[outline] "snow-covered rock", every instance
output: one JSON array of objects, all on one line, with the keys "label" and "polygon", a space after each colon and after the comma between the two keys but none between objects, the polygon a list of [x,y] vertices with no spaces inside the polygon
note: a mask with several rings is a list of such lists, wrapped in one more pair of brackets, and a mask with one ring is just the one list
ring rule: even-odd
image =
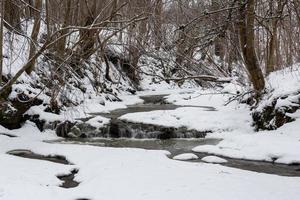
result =
[{"label": "snow-covered rock", "polygon": [[216,156],[205,156],[207,157],[203,157],[201,160],[208,163],[218,163],[218,164],[222,163],[226,163],[228,161],[224,159]]},{"label": "snow-covered rock", "polygon": [[173,157],[174,160],[184,160],[182,161],[189,160],[194,160],[199,158],[198,156],[192,153],[182,153],[184,154],[180,154]]}]

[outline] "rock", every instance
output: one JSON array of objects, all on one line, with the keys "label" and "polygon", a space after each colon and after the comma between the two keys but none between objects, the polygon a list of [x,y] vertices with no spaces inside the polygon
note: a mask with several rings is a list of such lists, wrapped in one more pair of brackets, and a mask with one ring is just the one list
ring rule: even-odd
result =
[{"label": "rock", "polygon": [[30,97],[23,92],[20,92],[17,96],[17,97],[9,101],[1,102],[0,105],[0,125],[4,126],[6,128],[11,129],[15,129],[20,128],[23,123],[28,119],[22,115],[32,106],[40,105],[44,102],[38,98],[34,98]]},{"label": "rock", "polygon": [[278,128],[282,126],[287,123],[291,122],[295,120],[292,116],[293,113],[300,109],[300,92],[296,92],[296,93],[285,95],[268,100],[269,102],[270,103],[265,103],[265,101],[262,101],[262,105],[260,105],[252,112],[253,124],[255,126],[256,130],[273,130]]},{"label": "rock", "polygon": [[105,137],[120,138],[118,137],[133,138],[139,139],[148,138],[159,139],[164,140],[174,138],[202,138],[210,131],[203,132],[191,129],[184,127],[174,128],[176,127],[168,127],[157,125],[151,124],[147,124],[135,122],[131,122],[121,119],[114,119],[109,122],[111,123],[106,124],[97,131],[102,132],[99,136],[102,134]]},{"label": "rock", "polygon": [[207,157],[203,157],[201,160],[208,163],[214,163],[218,164],[225,163],[228,161],[224,159],[216,156],[205,156]]},{"label": "rock", "polygon": [[67,138],[79,138],[79,136],[72,132],[68,132],[70,133],[67,133]]},{"label": "rock", "polygon": [[99,135],[100,134],[97,128],[93,126],[88,123],[82,122],[78,122],[72,129],[71,131],[78,137],[83,138],[90,137],[94,137]]},{"label": "rock", "polygon": [[60,123],[62,122],[60,121],[56,121],[58,120],[50,122],[46,121],[44,125],[44,131],[46,129],[55,130]]},{"label": "rock", "polygon": [[134,89],[128,88],[126,91],[130,92],[132,95],[135,95],[137,91]]},{"label": "rock", "polygon": [[39,118],[40,116],[36,114],[37,115],[25,115],[25,118],[35,123],[38,129],[42,132],[44,129],[44,128],[46,121],[44,120],[42,120]]},{"label": "rock", "polygon": [[184,154],[180,154],[173,157],[174,160],[183,160],[181,161],[192,160],[198,159],[200,158],[196,155],[192,153],[182,153]]},{"label": "rock", "polygon": [[72,134],[72,137],[80,137],[81,133],[81,131],[76,125],[72,127],[70,131],[71,131],[70,134]]},{"label": "rock", "polygon": [[72,128],[76,123],[73,123],[69,121],[64,121],[66,122],[63,122],[57,125],[56,132],[57,136],[62,137],[68,138]]},{"label": "rock", "polygon": [[13,105],[12,104],[8,102],[5,102],[0,104],[0,125],[4,126],[6,128],[11,129],[15,129],[20,128],[22,123],[24,120],[22,116],[23,115],[20,115],[17,109],[13,107]]}]

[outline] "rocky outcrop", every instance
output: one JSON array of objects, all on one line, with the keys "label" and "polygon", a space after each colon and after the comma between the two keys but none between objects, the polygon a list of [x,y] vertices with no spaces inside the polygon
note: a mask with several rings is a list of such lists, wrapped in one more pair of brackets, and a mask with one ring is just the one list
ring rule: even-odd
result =
[{"label": "rocky outcrop", "polygon": [[17,95],[17,97],[9,101],[5,101],[0,104],[0,125],[4,126],[6,128],[11,129],[15,129],[20,128],[22,124],[26,121],[26,117],[24,117],[24,114],[31,106],[40,105],[44,102],[43,101],[37,98],[31,98],[27,95],[23,93],[21,93]]},{"label": "rocky outcrop", "polygon": [[294,121],[294,119],[291,114],[296,112],[300,107],[300,91],[299,93],[293,94],[287,96],[283,96],[276,98],[275,98],[270,102],[272,103],[267,104],[258,110],[255,110],[252,114],[253,121],[255,126],[256,130],[273,130],[278,128],[287,123]]}]

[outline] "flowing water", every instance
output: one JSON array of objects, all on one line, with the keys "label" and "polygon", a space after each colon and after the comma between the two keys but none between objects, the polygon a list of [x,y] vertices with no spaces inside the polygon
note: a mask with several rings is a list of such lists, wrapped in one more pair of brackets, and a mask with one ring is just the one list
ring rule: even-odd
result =
[{"label": "flowing water", "polygon": [[[209,154],[192,152],[193,148],[200,145],[216,145],[221,140],[217,139],[206,139],[205,137],[206,133],[189,130],[185,127],[181,128],[164,127],[140,123],[133,123],[117,119],[121,116],[128,113],[147,112],[157,110],[173,110],[182,106],[175,105],[166,103],[164,99],[164,95],[156,95],[154,96],[148,96],[140,97],[144,100],[144,104],[137,104],[124,109],[118,109],[108,113],[94,113],[94,115],[100,115],[111,119],[111,123],[107,128],[105,137],[91,138],[63,139],[49,142],[68,144],[72,144],[91,145],[103,147],[128,148],[139,148],[153,150],[166,150],[170,152],[169,158],[182,153],[195,153],[200,159],[183,162],[202,162],[201,159]],[[228,162],[221,165],[247,170],[264,173],[275,174],[285,176],[300,176],[300,165],[287,165],[256,161],[225,158]],[[199,106],[199,108],[214,112],[216,109],[212,107],[204,106]]]}]

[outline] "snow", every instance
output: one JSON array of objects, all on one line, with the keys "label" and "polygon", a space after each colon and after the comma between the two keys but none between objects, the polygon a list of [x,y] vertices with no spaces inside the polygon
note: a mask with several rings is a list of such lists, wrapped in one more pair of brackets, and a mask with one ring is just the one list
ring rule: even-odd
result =
[{"label": "snow", "polygon": [[99,116],[95,116],[97,117],[94,117],[90,119],[86,122],[85,123],[89,124],[94,127],[99,128],[103,126],[104,125],[109,123],[109,119]]},{"label": "snow", "polygon": [[[250,119],[249,116],[244,114],[242,109],[238,112],[237,110],[228,110],[210,111],[205,108],[186,107],[182,107],[175,110],[157,111],[134,113],[127,114],[122,116],[121,119],[133,122],[144,122],[142,123],[161,125],[171,127],[179,127],[184,126],[190,129],[195,129],[201,131],[210,131],[229,130],[233,130],[238,128],[245,123],[249,123]],[[236,112],[239,114],[232,114]]]},{"label": "snow", "polygon": [[216,156],[206,156],[201,159],[201,160],[208,163],[225,163],[228,161],[224,159]]},{"label": "snow", "polygon": [[[189,160],[198,158],[195,154],[189,153],[177,155],[172,160],[167,157],[169,152],[128,148],[118,148],[98,147],[85,145],[51,144],[43,141],[59,139],[53,131],[47,130],[41,133],[33,123],[26,122],[21,129],[13,130],[8,130],[0,126],[0,132],[17,136],[13,138],[0,134],[0,200],[10,200],[25,199],[36,200],[40,199],[71,200],[82,198],[94,199],[117,200],[121,199],[140,200],[169,199],[176,200],[186,199],[190,200],[207,199],[213,200],[236,199],[250,200],[257,199],[288,200],[298,200],[300,195],[300,177],[285,177],[241,170],[208,163],[201,163],[179,162],[175,160]],[[143,102],[138,96],[154,94],[168,94],[166,100],[171,103],[184,106],[175,110],[156,111],[126,114],[120,118],[130,121],[177,127],[183,126],[201,131],[213,131],[206,137],[222,139],[217,145],[203,145],[193,148],[194,151],[235,158],[258,160],[285,164],[300,163],[300,111],[290,114],[297,120],[287,124],[274,131],[268,131],[254,132],[251,126],[251,118],[249,108],[234,101],[226,105],[233,94],[243,91],[243,87],[235,83],[223,84],[224,88],[205,90],[186,81],[180,89],[175,83],[169,84],[162,82],[155,84],[150,76],[142,76],[141,87],[149,90],[142,92],[138,92],[138,95],[118,94],[122,102],[113,102],[106,100],[104,95],[97,95],[91,85],[94,76],[90,70],[85,72],[91,77],[86,77],[80,81],[88,91],[84,94],[77,88],[68,85],[61,91],[60,96],[64,96],[76,103],[74,107],[66,107],[59,115],[45,112],[45,105],[31,107],[27,114],[40,116],[40,118],[49,122],[69,120],[85,117],[93,117],[86,122],[95,127],[101,127],[110,120],[99,116],[94,117],[91,113],[107,112],[130,105]],[[277,102],[276,107],[293,106],[299,98],[299,80],[299,64],[283,70],[271,73],[267,79],[268,90],[272,91],[271,96],[266,97],[260,105],[259,109],[268,104],[274,99],[286,95],[290,96]],[[28,59],[27,51],[28,43],[24,38],[15,34],[10,35],[6,32],[4,41],[12,41],[14,47],[10,50],[8,42],[4,43],[4,75],[14,75]],[[49,103],[50,99],[42,89],[33,88],[31,84],[39,81],[38,75],[33,72],[30,76],[24,73],[13,86],[10,100],[22,92],[32,98],[38,95],[45,103]],[[65,165],[46,161],[22,158],[7,154],[6,152],[18,149],[24,149],[43,155],[62,155],[75,165]],[[66,189],[58,187],[62,182],[55,176],[69,173],[74,169],[79,169],[74,179],[81,184],[75,188]],[[219,163],[227,161],[215,156],[208,156],[201,159],[206,162]],[[156,65],[150,59],[141,69],[145,71],[150,65]],[[50,71],[46,66],[39,66],[45,72]],[[163,71],[157,71],[158,76]],[[127,82],[124,87],[129,87]],[[112,71],[116,70],[113,66]]]},{"label": "snow", "polygon": [[281,70],[270,73],[270,74],[267,78],[267,82],[270,89],[274,90],[272,93],[273,96],[283,96],[287,94],[290,94],[296,91],[299,91],[300,77],[300,64],[296,64],[292,66]]},{"label": "snow", "polygon": [[[224,105],[232,95],[228,94],[220,94],[215,91],[195,89],[185,89],[181,90],[169,90],[170,95],[166,97],[167,102],[186,107],[181,107],[174,110],[162,110],[147,112],[131,113],[121,116],[121,119],[133,122],[140,122],[148,124],[153,124],[174,127],[179,127],[183,126],[191,129],[195,129],[201,131],[211,131],[215,132],[232,131],[238,129],[243,129],[247,131],[252,131],[251,122],[252,120],[250,115],[248,106],[234,102],[224,107]],[[161,93],[165,94],[164,89]]]},{"label": "snow", "polygon": [[[112,200],[117,199],[149,200],[160,199],[209,199],[213,200],[234,199],[260,199],[297,200],[300,194],[300,177],[285,177],[241,170],[208,163],[200,163],[178,162],[168,158],[165,151],[158,151],[128,148],[117,148],[97,147],[85,145],[55,144],[49,144],[42,141],[58,139],[52,131],[39,132],[35,125],[28,122],[20,129],[11,131],[0,126],[0,132],[17,135],[16,139],[0,135],[0,200],[27,199],[35,200],[43,196],[43,199],[72,199],[83,198]],[[247,107],[232,103],[227,106],[223,106],[228,96],[224,95],[200,95],[204,91],[190,90],[183,90],[169,91],[169,99],[176,100],[176,103],[192,106],[207,105],[215,107],[217,111],[209,111],[204,108],[186,107],[171,111],[148,112],[143,114],[141,121],[174,125],[184,125],[190,128],[196,128],[201,130],[212,128],[215,132],[207,136],[223,139],[218,145],[200,146],[194,150],[232,157],[270,161],[275,158],[275,162],[288,163],[299,161],[300,155],[295,149],[299,149],[299,121],[292,122],[275,131],[268,131],[256,133],[251,129],[249,111]],[[42,155],[64,155],[73,165],[65,165],[44,161],[22,158],[6,154],[6,152],[16,149],[26,149]],[[75,176],[75,180],[81,183],[78,187],[68,189],[60,188],[61,181],[55,176],[69,173],[74,169],[80,170]],[[127,96],[128,101],[112,104],[110,108],[126,106],[127,103],[140,102],[135,96]],[[97,116],[87,121],[96,126],[106,123],[105,119]],[[191,154],[180,154],[180,158],[191,158]],[[210,158],[210,162],[216,163],[219,159],[207,157],[203,160]],[[152,121],[151,117],[158,117]],[[193,98],[184,98],[191,95]],[[103,111],[109,111],[101,107]],[[300,116],[298,112],[294,115]]]},{"label": "snow", "polygon": [[44,112],[45,107],[42,105],[38,106],[33,106],[24,114],[33,115],[39,115],[39,119],[44,120],[48,122],[61,121],[67,120],[72,120],[72,118],[70,117],[65,116],[52,113],[48,112]]},{"label": "snow", "polygon": [[[206,145],[197,147],[193,149],[196,152],[202,152],[229,157],[241,159],[245,159],[265,161],[279,163],[287,164],[300,163],[300,135],[299,131],[300,125],[300,110],[296,112],[288,115],[294,118],[295,121],[284,125],[276,130],[270,131],[263,131],[255,132],[248,127],[247,124],[241,124],[241,127],[231,131],[218,132],[210,135],[207,137],[223,139],[222,141],[216,145]],[[271,73],[267,79],[269,89],[272,90],[271,96],[262,100],[257,110],[261,109],[266,105],[270,104],[275,98],[282,97],[288,95],[290,96],[278,100],[275,108],[294,106],[298,105],[294,103],[299,101],[300,82],[299,75],[299,69],[300,65],[299,64],[283,70]],[[237,121],[237,123],[241,123],[241,121]]]},{"label": "snow", "polygon": [[[226,85],[223,89],[215,90],[204,90],[200,88],[190,88],[169,90],[167,93],[164,89],[160,92],[169,94],[165,99],[173,104],[185,106],[174,110],[156,111],[140,113],[132,113],[124,115],[121,118],[128,121],[177,127],[183,126],[191,129],[195,129],[201,131],[213,131],[206,136],[209,138],[217,138],[223,140],[216,145],[204,145],[194,148],[194,151],[241,159],[246,159],[281,163],[285,164],[300,163],[300,151],[296,150],[300,148],[300,136],[299,132],[300,124],[300,111],[288,115],[296,119],[296,121],[287,124],[273,131],[265,131],[255,132],[251,125],[252,121],[249,107],[238,103],[234,101],[227,105],[228,100],[238,91],[242,90],[241,86],[230,83]],[[277,101],[276,107],[289,106],[296,106],[300,96],[299,94],[300,88],[299,69],[300,65],[296,65],[290,68],[271,73],[267,79],[268,89],[272,91],[271,96],[262,100],[257,110],[270,103],[274,98],[289,95],[287,98],[282,98]],[[197,107],[198,106],[210,106],[215,108],[215,111],[211,111],[205,108]],[[151,93],[158,94],[159,88]]]},{"label": "snow", "polygon": [[[283,102],[278,103],[282,105],[276,105],[277,107],[282,106],[288,106],[292,104],[296,97],[297,98],[299,99],[299,95],[296,94],[299,93],[300,89],[299,87],[300,83],[300,64],[296,64],[292,66],[281,70],[270,73],[266,80],[266,84],[268,91],[272,91],[270,95],[264,98],[257,109],[257,110],[262,109],[265,105],[269,105],[274,99],[288,95],[291,95],[288,100],[283,100]],[[295,94],[294,96],[292,95],[290,94]]]},{"label": "snow", "polygon": [[220,138],[224,139],[215,146],[211,145],[198,146],[193,149],[196,152],[203,152],[235,158],[244,159],[258,160],[279,163],[289,164],[296,163],[300,163],[300,153],[298,150],[300,147],[299,119],[295,121],[287,124],[274,131],[261,131],[257,133],[245,133],[236,131],[232,132],[225,132],[213,135],[211,137]]},{"label": "snow", "polygon": [[199,158],[198,156],[192,153],[182,153],[184,154],[180,154],[173,157],[174,160],[180,160],[184,161],[189,160],[194,160]]},{"label": "snow", "polygon": [[[19,137],[11,138],[4,136],[0,136],[0,199],[6,200],[27,199],[33,200],[42,198],[46,200],[55,199],[59,200],[84,198],[113,200],[118,199],[144,200],[165,199],[187,199],[191,200],[206,199],[216,200],[231,199],[263,199],[296,200],[300,194],[300,177],[284,177],[257,173],[216,165],[201,163],[177,162],[168,158],[164,151],[155,151],[139,149],[97,147],[85,145],[48,144],[42,141],[55,138],[51,131],[40,133],[32,123],[26,123],[22,129],[12,131],[1,128],[1,132],[13,133]],[[43,155],[62,155],[75,165],[66,165],[37,160],[22,158],[6,154],[6,152],[15,149],[27,149]],[[68,173],[73,169],[80,170],[75,176],[75,180],[81,182],[78,187],[68,189],[60,188],[61,181],[55,176]]]}]

